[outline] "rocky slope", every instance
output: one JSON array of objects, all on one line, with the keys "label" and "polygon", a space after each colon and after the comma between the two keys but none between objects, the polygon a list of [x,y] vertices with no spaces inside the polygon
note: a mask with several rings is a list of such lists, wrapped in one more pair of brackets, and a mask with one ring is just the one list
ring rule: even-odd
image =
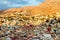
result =
[{"label": "rocky slope", "polygon": [[[0,15],[0,17],[5,18],[3,17],[13,18],[11,17],[18,19],[19,19],[22,20],[20,19],[25,20],[29,20],[31,22],[32,20],[32,23],[37,23],[37,24],[41,22],[47,20],[45,19],[50,19],[48,17],[52,18],[55,17],[60,17],[60,0],[47,0],[43,2],[39,5],[37,6],[29,6],[21,8],[13,8],[6,10],[3,11],[3,14]],[[0,13],[1,13],[1,12],[0,11]],[[37,21],[38,20],[40,21]]]}]

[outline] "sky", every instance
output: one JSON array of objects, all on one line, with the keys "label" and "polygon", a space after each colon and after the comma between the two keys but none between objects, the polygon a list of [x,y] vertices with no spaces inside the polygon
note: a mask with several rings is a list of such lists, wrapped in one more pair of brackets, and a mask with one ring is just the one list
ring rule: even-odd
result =
[{"label": "sky", "polygon": [[0,10],[3,10],[11,8],[15,8],[27,6],[36,6],[40,4],[40,3],[44,1],[45,0],[0,0]]}]

